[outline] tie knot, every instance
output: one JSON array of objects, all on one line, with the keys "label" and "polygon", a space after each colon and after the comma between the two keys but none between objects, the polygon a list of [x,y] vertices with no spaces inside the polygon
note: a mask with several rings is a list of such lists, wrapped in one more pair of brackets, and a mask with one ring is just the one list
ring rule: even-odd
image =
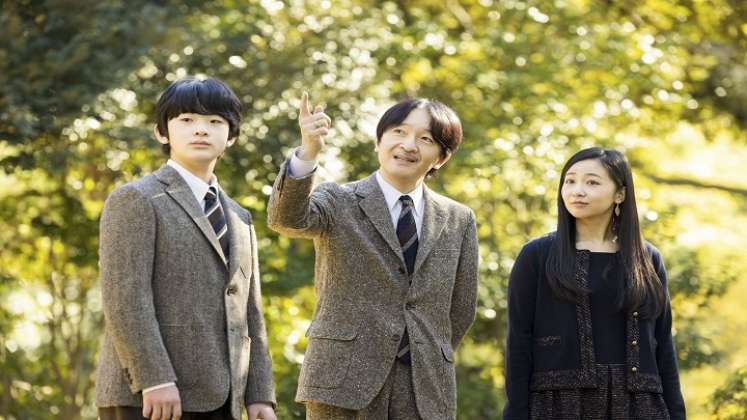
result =
[{"label": "tie knot", "polygon": [[206,201],[215,200],[217,197],[217,191],[215,187],[211,185],[206,193],[205,198]]},{"label": "tie knot", "polygon": [[414,205],[412,198],[408,195],[403,195],[398,199],[401,201],[403,208],[415,206]]}]

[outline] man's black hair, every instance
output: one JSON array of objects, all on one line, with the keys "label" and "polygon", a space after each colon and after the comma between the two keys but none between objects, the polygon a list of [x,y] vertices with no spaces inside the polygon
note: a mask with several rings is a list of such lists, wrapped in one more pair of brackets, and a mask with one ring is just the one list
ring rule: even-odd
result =
[{"label": "man's black hair", "polygon": [[[439,144],[441,151],[441,156],[444,157],[454,152],[462,142],[462,128],[460,120],[456,113],[446,105],[438,101],[424,98],[409,98],[399,102],[387,110],[379,121],[376,131],[378,145],[384,133],[389,129],[400,125],[414,109],[420,108],[425,110],[430,116],[430,131],[435,141]],[[429,170],[428,176],[434,175],[436,168]]]}]

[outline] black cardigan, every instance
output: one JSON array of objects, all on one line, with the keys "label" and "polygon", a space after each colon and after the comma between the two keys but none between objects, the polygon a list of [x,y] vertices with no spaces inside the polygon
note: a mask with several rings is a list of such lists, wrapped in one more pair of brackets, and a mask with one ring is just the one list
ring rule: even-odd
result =
[{"label": "black cardigan", "polygon": [[[503,414],[503,420],[524,420],[529,418],[529,395],[531,391],[576,388],[596,388],[595,359],[589,301],[588,296],[578,305],[555,298],[546,279],[545,266],[555,235],[551,234],[528,242],[521,250],[510,275],[508,291],[508,332],[505,371],[507,399]],[[662,393],[672,420],[685,419],[685,407],[681,393],[675,351],[671,333],[672,318],[668,291],[666,305],[661,315],[655,319],[644,319],[634,311],[626,316],[626,338],[627,389],[632,392],[647,392]],[[584,287],[588,286],[587,274],[590,251],[576,251],[576,280]],[[659,278],[666,289],[666,273],[660,253],[653,245],[645,243]]]}]

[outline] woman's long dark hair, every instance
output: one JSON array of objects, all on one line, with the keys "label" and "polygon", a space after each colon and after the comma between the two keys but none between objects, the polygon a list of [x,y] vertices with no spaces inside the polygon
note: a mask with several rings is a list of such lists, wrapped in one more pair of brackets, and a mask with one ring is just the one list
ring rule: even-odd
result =
[{"label": "woman's long dark hair", "polygon": [[642,317],[655,318],[660,314],[665,304],[665,291],[657,275],[643,241],[639,223],[632,175],[629,164],[621,152],[611,149],[594,147],[579,151],[568,160],[562,170],[557,198],[558,214],[557,232],[546,263],[547,278],[552,291],[559,298],[577,303],[589,292],[580,286],[575,279],[576,257],[576,227],[575,220],[566,207],[562,197],[562,189],[567,171],[577,162],[592,159],[598,160],[607,171],[619,190],[625,189],[625,199],[620,205],[620,215],[612,214],[611,227],[619,245],[618,261],[623,268],[625,295],[619,305],[627,311],[639,311]]}]

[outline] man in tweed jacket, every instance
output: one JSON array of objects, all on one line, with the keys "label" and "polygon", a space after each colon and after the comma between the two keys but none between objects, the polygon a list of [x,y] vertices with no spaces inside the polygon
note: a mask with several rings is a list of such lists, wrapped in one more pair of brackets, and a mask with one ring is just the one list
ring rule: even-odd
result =
[{"label": "man in tweed jacket", "polygon": [[307,419],[455,419],[456,403],[454,352],[475,318],[478,254],[474,214],[469,208],[425,188],[423,180],[447,162],[461,141],[461,125],[454,111],[439,102],[423,99],[407,99],[388,109],[377,126],[378,171],[367,178],[344,185],[325,183],[312,191],[316,158],[331,122],[319,106],[310,112],[306,93],[301,102],[299,121],[303,146],[294,150],[280,169],[269,204],[268,221],[271,228],[287,236],[314,239],[316,254],[315,283],[318,303],[308,333],[308,345],[299,380],[296,400],[306,403]]},{"label": "man in tweed jacket", "polygon": [[229,88],[217,80],[184,79],[173,83],[162,95],[157,106],[156,136],[170,156],[169,162],[152,174],[118,188],[107,199],[101,218],[100,259],[105,330],[96,377],[96,401],[101,419],[240,419],[242,406],[246,407],[251,419],[274,420],[275,400],[271,366],[262,311],[256,241],[251,215],[222,191],[213,173],[217,159],[238,135],[241,105]]}]

